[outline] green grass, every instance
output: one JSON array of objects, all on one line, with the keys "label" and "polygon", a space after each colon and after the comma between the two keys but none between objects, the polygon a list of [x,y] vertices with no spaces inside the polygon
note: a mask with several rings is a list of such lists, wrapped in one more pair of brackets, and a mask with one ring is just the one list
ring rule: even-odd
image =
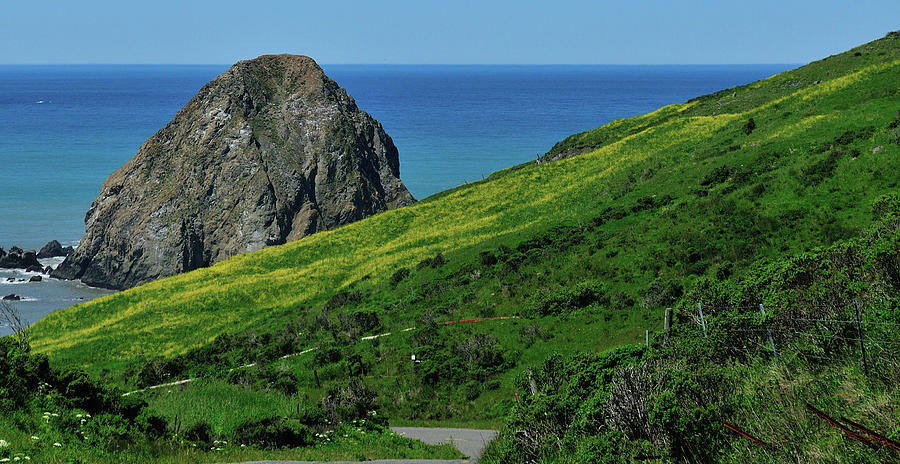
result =
[{"label": "green grass", "polygon": [[219,436],[232,433],[241,424],[249,420],[257,420],[273,416],[289,417],[297,410],[299,400],[274,393],[258,392],[211,380],[198,382],[182,388],[175,387],[156,390],[147,398],[151,411],[173,423],[177,420],[187,429],[201,422],[209,423],[213,433]]},{"label": "green grass", "polygon": [[[170,444],[154,442],[137,443],[118,450],[106,450],[66,441],[52,435],[44,435],[35,440],[4,420],[0,420],[0,437],[10,443],[8,456],[12,459],[18,456],[23,463],[27,455],[31,462],[56,464],[69,463],[128,463],[141,464],[149,462],[178,464],[189,463],[241,462],[267,460],[334,461],[364,461],[380,459],[459,459],[463,457],[460,452],[450,445],[429,446],[417,441],[405,438],[391,432],[379,433],[364,433],[350,429],[343,429],[330,441],[319,443],[314,446],[294,449],[263,450],[230,444],[220,446],[218,450],[203,450],[196,448],[174,446]],[[59,448],[53,445],[61,441]]]}]

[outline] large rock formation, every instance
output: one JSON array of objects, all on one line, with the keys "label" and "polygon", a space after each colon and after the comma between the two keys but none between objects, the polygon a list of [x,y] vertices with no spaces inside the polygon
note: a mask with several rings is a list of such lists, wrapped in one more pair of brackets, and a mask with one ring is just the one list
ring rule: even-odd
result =
[{"label": "large rock formation", "polygon": [[239,253],[254,251],[342,225],[390,208],[403,206],[415,201],[399,179],[398,151],[380,124],[364,111],[307,56],[268,55],[236,64],[202,88],[169,123],[141,146],[135,156],[105,181],[86,216],[86,233],[76,250],[51,274],[56,278],[79,279],[90,285],[119,289],[206,266]]}]

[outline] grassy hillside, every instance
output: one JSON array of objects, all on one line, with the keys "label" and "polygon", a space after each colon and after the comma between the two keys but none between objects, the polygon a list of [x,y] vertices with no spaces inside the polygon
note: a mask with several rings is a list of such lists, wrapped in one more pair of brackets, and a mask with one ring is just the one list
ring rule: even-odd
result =
[{"label": "grassy hillside", "polygon": [[[32,347],[60,368],[84,368],[102,383],[132,390],[190,377],[193,382],[129,395],[142,406],[121,433],[138,435],[149,419],[183,457],[185,444],[242,440],[266,444],[272,427],[295,439],[276,441],[276,447],[305,440],[329,447],[331,456],[359,445],[328,445],[324,437],[365,419],[396,424],[507,425],[488,457],[496,462],[596,460],[603,456],[736,461],[748,450],[719,424],[729,420],[759,436],[777,437],[791,461],[809,455],[855,461],[864,454],[834,437],[790,435],[785,417],[814,430],[818,419],[805,416],[804,401],[860,419],[896,436],[900,431],[885,412],[897,407],[895,332],[899,283],[897,221],[900,203],[900,34],[890,36],[771,78],[615,122],[561,141],[542,158],[363,221],[52,313],[32,328]],[[846,321],[849,300],[860,299],[872,339],[883,345],[871,348],[881,375],[863,375],[852,352],[853,327],[798,326],[794,319]],[[18,413],[20,425],[0,420],[0,431],[29,446],[27,425],[41,424],[39,400]],[[767,354],[757,303],[764,303],[783,359],[776,365]],[[676,307],[676,325],[669,342],[659,336],[664,307]],[[706,306],[711,337],[701,337],[696,303]],[[632,386],[644,392],[641,405],[617,403]],[[64,398],[69,377],[48,377]],[[395,439],[388,434],[371,443],[389,448]],[[891,453],[881,449],[869,462],[889,461]],[[777,461],[785,456],[757,453],[757,461]],[[652,334],[650,348],[639,347],[647,329]],[[419,456],[448,452],[421,449]],[[215,460],[215,453],[191,459]],[[782,393],[767,397],[766,387]],[[193,433],[187,442],[178,431]]]},{"label": "grassy hillside", "polygon": [[[333,308],[326,316],[337,321],[341,314],[363,310],[376,314],[384,330],[411,326],[427,311],[448,318],[518,314],[534,297],[577,282],[602,281],[601,306],[614,309],[671,304],[698,276],[740,276],[748,264],[829,243],[852,235],[867,222],[867,207],[877,195],[897,188],[899,160],[895,119],[900,103],[900,38],[894,35],[768,79],[665,108],[647,115],[621,120],[563,141],[548,154],[557,157],[575,151],[586,153],[556,162],[531,163],[496,173],[485,181],[460,187],[406,208],[390,211],[342,228],[255,253],[238,256],[213,267],[162,280],[51,314],[33,327],[33,349],[48,354],[55,363],[118,372],[137,360],[182,354],[210,343],[220,334],[281,329],[287,324],[312,322],[329,300],[342,291],[358,295],[351,303]],[[554,244],[554,233],[578,237],[578,243]],[[390,282],[400,269],[409,269],[412,275],[395,283]],[[418,266],[441,253],[443,265]],[[485,250],[503,259],[496,262],[478,256]]]}]

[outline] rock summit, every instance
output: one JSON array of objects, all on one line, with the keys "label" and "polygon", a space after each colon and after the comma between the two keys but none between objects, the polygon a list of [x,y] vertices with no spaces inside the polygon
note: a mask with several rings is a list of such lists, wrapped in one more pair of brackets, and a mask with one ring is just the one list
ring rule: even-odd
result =
[{"label": "rock summit", "polygon": [[210,265],[234,255],[295,240],[318,231],[330,229],[391,208],[401,207],[415,201],[399,178],[398,150],[379,122],[357,107],[351,95],[328,77],[310,57],[290,55],[267,55],[239,62],[204,86],[176,115],[173,120],[143,143],[133,158],[108,177],[85,217],[86,233],[76,250],[51,274],[56,278],[79,279],[90,285],[120,289]]}]

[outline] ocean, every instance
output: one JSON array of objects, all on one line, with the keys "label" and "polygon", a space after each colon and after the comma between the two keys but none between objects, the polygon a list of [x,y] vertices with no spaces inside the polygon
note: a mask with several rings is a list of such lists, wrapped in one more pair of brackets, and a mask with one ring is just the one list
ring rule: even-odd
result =
[{"label": "ocean", "polygon": [[[610,66],[360,65],[322,65],[327,74],[350,92],[359,106],[381,122],[399,149],[401,179],[418,200],[463,183],[481,179],[494,171],[537,158],[564,137],[617,119],[641,114],[711,92],[762,79],[794,66],[782,65]],[[226,69],[227,65],[64,65],[24,66],[0,65],[0,246],[7,250],[13,245],[36,250],[52,239],[75,246],[84,232],[84,216],[105,178],[132,157],[141,143],[161,127],[207,82]],[[24,283],[30,276],[18,271],[0,270],[0,296],[15,293],[25,299],[14,304],[31,323],[56,309],[108,293],[76,283],[47,279],[38,283]]]}]

